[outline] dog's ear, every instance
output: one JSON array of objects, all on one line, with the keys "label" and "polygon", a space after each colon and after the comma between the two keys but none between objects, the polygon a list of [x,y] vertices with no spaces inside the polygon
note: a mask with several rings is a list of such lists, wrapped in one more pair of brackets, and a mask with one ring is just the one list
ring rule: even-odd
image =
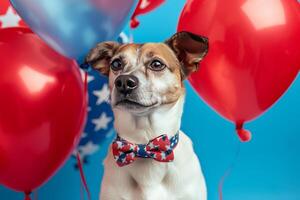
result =
[{"label": "dog's ear", "polygon": [[178,32],[165,42],[175,53],[182,66],[183,77],[186,78],[191,73],[195,71],[197,71],[199,64],[200,61],[204,58],[208,51],[208,38],[193,34],[194,33],[186,32]]},{"label": "dog's ear", "polygon": [[85,63],[91,64],[93,68],[99,71],[104,75],[108,76],[110,67],[109,65],[111,59],[120,45],[119,43],[111,41],[107,42],[104,42],[97,44],[97,46],[90,50],[90,51],[86,57],[85,59]]}]

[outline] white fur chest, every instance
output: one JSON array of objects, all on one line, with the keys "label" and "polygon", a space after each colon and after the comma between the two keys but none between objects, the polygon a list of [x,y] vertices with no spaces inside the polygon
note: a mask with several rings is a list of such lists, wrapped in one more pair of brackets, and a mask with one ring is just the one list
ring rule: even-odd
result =
[{"label": "white fur chest", "polygon": [[174,150],[175,158],[173,162],[169,163],[163,163],[150,159],[139,158],[133,163],[127,166],[122,167],[118,167],[114,160],[111,152],[110,151],[105,163],[105,173],[102,185],[101,200],[157,200],[197,200],[202,199],[206,200],[206,188],[199,161],[193,150],[191,141],[189,139],[184,133],[180,133],[180,139],[178,145]]},{"label": "white fur chest", "polygon": [[[125,169],[137,183],[138,185],[143,186],[152,187],[159,183],[163,182],[163,180],[167,174],[170,163],[161,163],[152,159],[148,159],[138,158],[132,165]],[[136,173],[139,172],[141,173]]]}]

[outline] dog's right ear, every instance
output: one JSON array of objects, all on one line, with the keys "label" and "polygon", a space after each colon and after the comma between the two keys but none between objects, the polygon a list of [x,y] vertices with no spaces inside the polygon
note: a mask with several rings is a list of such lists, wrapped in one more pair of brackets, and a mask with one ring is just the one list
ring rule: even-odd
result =
[{"label": "dog's right ear", "polygon": [[90,64],[93,68],[99,71],[104,75],[108,76],[110,67],[109,65],[111,59],[120,45],[119,43],[111,41],[107,42],[104,42],[97,44],[97,46],[90,50],[90,51],[86,57],[84,62]]}]

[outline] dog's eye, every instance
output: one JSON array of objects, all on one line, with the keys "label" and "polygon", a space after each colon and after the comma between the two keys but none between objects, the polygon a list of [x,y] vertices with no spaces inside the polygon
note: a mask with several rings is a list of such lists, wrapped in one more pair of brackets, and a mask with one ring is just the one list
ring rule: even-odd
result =
[{"label": "dog's eye", "polygon": [[163,70],[166,66],[166,65],[162,63],[162,62],[158,60],[153,60],[155,61],[152,61],[150,65],[150,69],[154,71],[159,71]]},{"label": "dog's eye", "polygon": [[110,68],[114,71],[118,71],[122,69],[123,67],[122,61],[120,59],[116,59],[112,61],[110,65]]}]

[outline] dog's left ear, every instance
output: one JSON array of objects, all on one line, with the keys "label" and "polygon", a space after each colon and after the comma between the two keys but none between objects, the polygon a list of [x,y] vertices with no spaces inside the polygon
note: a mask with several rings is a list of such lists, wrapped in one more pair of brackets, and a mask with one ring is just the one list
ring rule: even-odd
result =
[{"label": "dog's left ear", "polygon": [[165,42],[175,53],[183,68],[182,70],[185,79],[191,73],[197,71],[198,67],[200,61],[204,58],[208,51],[208,38],[193,34],[194,33],[186,32],[178,32]]}]

